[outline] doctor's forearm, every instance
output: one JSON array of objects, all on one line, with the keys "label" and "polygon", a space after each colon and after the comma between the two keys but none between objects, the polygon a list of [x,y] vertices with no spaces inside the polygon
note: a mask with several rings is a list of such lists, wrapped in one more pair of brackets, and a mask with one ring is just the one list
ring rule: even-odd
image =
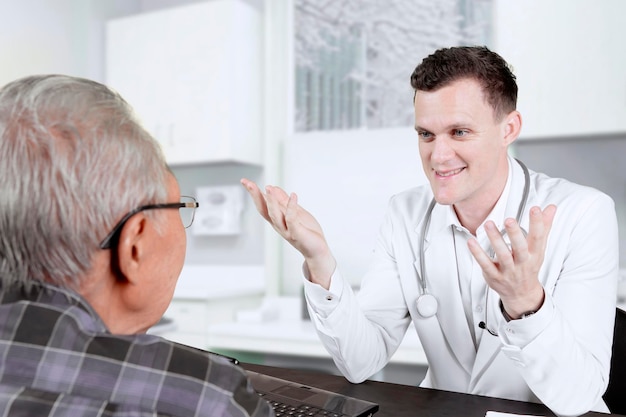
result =
[{"label": "doctor's forearm", "polygon": [[330,287],[331,278],[336,268],[336,260],[330,251],[326,250],[321,254],[314,257],[305,257],[304,265],[306,277],[311,282],[319,285],[328,290]]}]

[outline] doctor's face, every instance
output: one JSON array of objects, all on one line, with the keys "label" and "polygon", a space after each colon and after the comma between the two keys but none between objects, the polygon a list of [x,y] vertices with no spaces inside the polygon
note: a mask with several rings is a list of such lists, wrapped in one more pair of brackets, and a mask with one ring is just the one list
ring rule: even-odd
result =
[{"label": "doctor's face", "polygon": [[428,92],[418,90],[414,98],[416,128],[419,138],[419,149],[424,171],[429,181],[437,202],[446,205],[455,205],[456,210],[471,209],[479,212],[490,211],[502,192],[508,176],[507,148],[512,139],[506,116],[502,121],[495,120],[493,109],[484,98],[480,83],[471,79],[461,79],[437,90]]}]

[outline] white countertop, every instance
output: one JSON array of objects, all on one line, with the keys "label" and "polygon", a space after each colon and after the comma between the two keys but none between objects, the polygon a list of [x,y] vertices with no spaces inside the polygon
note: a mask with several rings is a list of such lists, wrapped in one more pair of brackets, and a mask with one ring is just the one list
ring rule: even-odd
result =
[{"label": "white countertop", "polygon": [[[245,321],[209,325],[209,350],[230,350],[266,354],[286,355],[322,358],[330,358],[329,354],[320,341],[312,323],[308,320],[301,320],[300,315],[301,300],[297,297],[271,297],[266,299],[263,305],[256,316],[252,313],[240,315],[246,317]],[[427,361],[422,346],[412,325],[408,330],[404,340],[389,362],[396,363],[426,365]],[[263,314],[263,310],[267,311],[280,305],[278,313],[274,314]]]}]

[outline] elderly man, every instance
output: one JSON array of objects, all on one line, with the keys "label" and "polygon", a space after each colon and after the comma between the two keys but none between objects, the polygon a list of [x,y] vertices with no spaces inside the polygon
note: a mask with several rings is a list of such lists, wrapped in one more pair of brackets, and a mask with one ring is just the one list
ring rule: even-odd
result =
[{"label": "elderly man", "polygon": [[197,203],[192,198],[181,197],[177,181],[168,168],[155,140],[137,123],[128,104],[118,95],[97,82],[65,76],[52,75],[27,77],[8,84],[0,92],[0,415],[155,416],[273,416],[270,406],[253,391],[244,371],[224,358],[144,333],[161,318],[170,301],[184,260],[186,245],[185,227],[190,226]]}]

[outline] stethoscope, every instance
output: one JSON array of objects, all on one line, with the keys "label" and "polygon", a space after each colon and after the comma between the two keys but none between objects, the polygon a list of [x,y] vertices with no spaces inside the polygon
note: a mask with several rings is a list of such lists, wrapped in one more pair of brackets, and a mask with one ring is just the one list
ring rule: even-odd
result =
[{"label": "stethoscope", "polygon": [[[422,230],[419,248],[420,252],[420,272],[418,279],[422,291],[416,302],[417,311],[422,317],[426,318],[434,316],[437,312],[438,306],[438,302],[434,295],[430,294],[427,289],[427,281],[425,273],[425,254],[424,249],[426,234],[429,228],[433,210],[436,202],[433,197],[427,210],[424,223]],[[525,183],[522,198],[517,212],[516,219],[517,223],[521,224],[522,215],[528,200],[530,185],[530,177],[528,169],[520,160],[516,159],[522,168],[524,175]],[[490,247],[488,253],[491,258],[495,258],[495,253],[492,247]],[[503,238],[507,237],[507,233],[504,228],[499,231]],[[526,231],[522,228],[522,231],[526,237]]]}]

